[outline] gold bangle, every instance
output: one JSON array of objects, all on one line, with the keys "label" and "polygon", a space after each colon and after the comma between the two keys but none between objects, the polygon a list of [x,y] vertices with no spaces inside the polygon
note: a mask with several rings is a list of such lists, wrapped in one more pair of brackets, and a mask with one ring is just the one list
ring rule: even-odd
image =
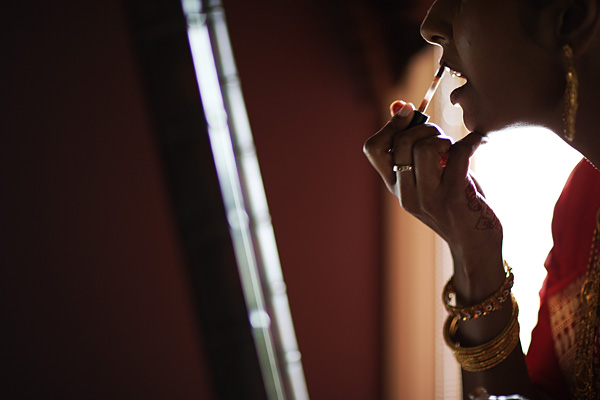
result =
[{"label": "gold bangle", "polygon": [[519,330],[518,315],[519,311],[517,303],[512,295],[513,306],[511,318],[506,326],[500,334],[491,340],[481,345],[472,347],[463,347],[458,343],[453,338],[457,330],[458,316],[449,316],[445,323],[443,332],[445,341],[452,351],[456,359],[464,370],[472,372],[478,372],[490,369],[498,365],[506,359],[512,352],[519,342]]},{"label": "gold bangle", "polygon": [[446,309],[450,315],[464,321],[481,317],[501,309],[503,305],[508,299],[514,283],[514,276],[510,267],[504,260],[504,264],[506,271],[506,279],[499,289],[492,295],[476,305],[462,308],[457,307],[450,304],[455,294],[455,289],[450,279],[444,288],[442,297]]}]

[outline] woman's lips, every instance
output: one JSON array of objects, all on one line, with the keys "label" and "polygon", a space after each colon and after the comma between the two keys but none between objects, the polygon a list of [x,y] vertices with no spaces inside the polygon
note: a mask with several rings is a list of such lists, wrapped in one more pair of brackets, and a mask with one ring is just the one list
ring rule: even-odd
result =
[{"label": "woman's lips", "polygon": [[452,92],[450,96],[450,100],[453,105],[455,105],[460,102],[460,96],[461,98],[463,91],[464,93],[464,89],[468,83],[468,80],[465,75],[464,75],[460,72],[455,70],[451,70],[451,76],[458,78],[462,81],[462,85],[457,88],[453,91]]},{"label": "woman's lips", "polygon": [[450,74],[454,78],[458,78],[463,84],[453,91],[450,95],[450,100],[453,105],[460,103],[460,99],[463,95],[464,89],[468,82],[468,78],[463,74],[463,72],[455,68],[452,63],[450,63],[443,59],[444,64],[448,67]]},{"label": "woman's lips", "polygon": [[460,99],[465,88],[466,84],[464,85],[459,87],[452,91],[450,95],[450,100],[453,105],[459,104],[460,103]]}]

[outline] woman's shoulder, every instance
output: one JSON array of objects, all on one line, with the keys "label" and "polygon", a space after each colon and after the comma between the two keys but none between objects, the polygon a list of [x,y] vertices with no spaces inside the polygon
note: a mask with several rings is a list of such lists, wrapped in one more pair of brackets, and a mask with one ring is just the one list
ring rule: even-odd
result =
[{"label": "woman's shoulder", "polygon": [[585,180],[594,180],[600,182],[600,172],[590,161],[585,158],[583,158],[575,167],[572,172],[570,178],[569,176],[569,181],[576,180],[574,181]]},{"label": "woman's shoulder", "polygon": [[562,236],[561,232],[571,235],[576,234],[576,236],[585,235],[591,239],[591,235],[595,226],[596,215],[600,206],[600,172],[588,160],[584,159],[576,165],[571,173],[557,202],[555,207],[552,225],[555,242]]},{"label": "woman's shoulder", "polygon": [[600,171],[584,158],[575,167],[567,180],[562,193],[557,203],[555,211],[563,212],[568,211],[579,214],[583,212],[585,214],[591,211],[594,217],[597,210],[600,205]]},{"label": "woman's shoulder", "polygon": [[593,233],[596,225],[596,215],[600,207],[600,172],[584,158],[572,171],[556,204],[552,224],[552,232],[554,244],[551,254],[546,263],[547,271],[558,273],[557,278],[578,275],[586,270]]}]

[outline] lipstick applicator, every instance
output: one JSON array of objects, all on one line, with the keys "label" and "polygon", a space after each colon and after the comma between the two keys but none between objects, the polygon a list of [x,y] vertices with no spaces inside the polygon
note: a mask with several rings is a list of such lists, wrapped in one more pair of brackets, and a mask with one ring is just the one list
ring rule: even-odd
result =
[{"label": "lipstick applicator", "polygon": [[425,112],[431,100],[441,81],[441,79],[446,69],[446,64],[441,64],[439,69],[434,77],[431,85],[425,95],[418,109],[414,111],[414,114],[412,119],[408,126],[408,128],[424,123],[428,121],[429,117]]}]

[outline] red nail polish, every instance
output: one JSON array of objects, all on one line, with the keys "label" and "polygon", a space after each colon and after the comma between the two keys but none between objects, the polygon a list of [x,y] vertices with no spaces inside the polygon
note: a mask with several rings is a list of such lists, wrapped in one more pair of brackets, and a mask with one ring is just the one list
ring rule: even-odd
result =
[{"label": "red nail polish", "polygon": [[402,108],[404,104],[407,104],[405,102],[398,100],[397,100],[390,104],[390,108],[389,106],[391,116],[393,116]]},{"label": "red nail polish", "polygon": [[442,155],[441,154],[440,161],[440,166],[444,168],[446,167],[449,156],[449,152],[447,152]]}]

